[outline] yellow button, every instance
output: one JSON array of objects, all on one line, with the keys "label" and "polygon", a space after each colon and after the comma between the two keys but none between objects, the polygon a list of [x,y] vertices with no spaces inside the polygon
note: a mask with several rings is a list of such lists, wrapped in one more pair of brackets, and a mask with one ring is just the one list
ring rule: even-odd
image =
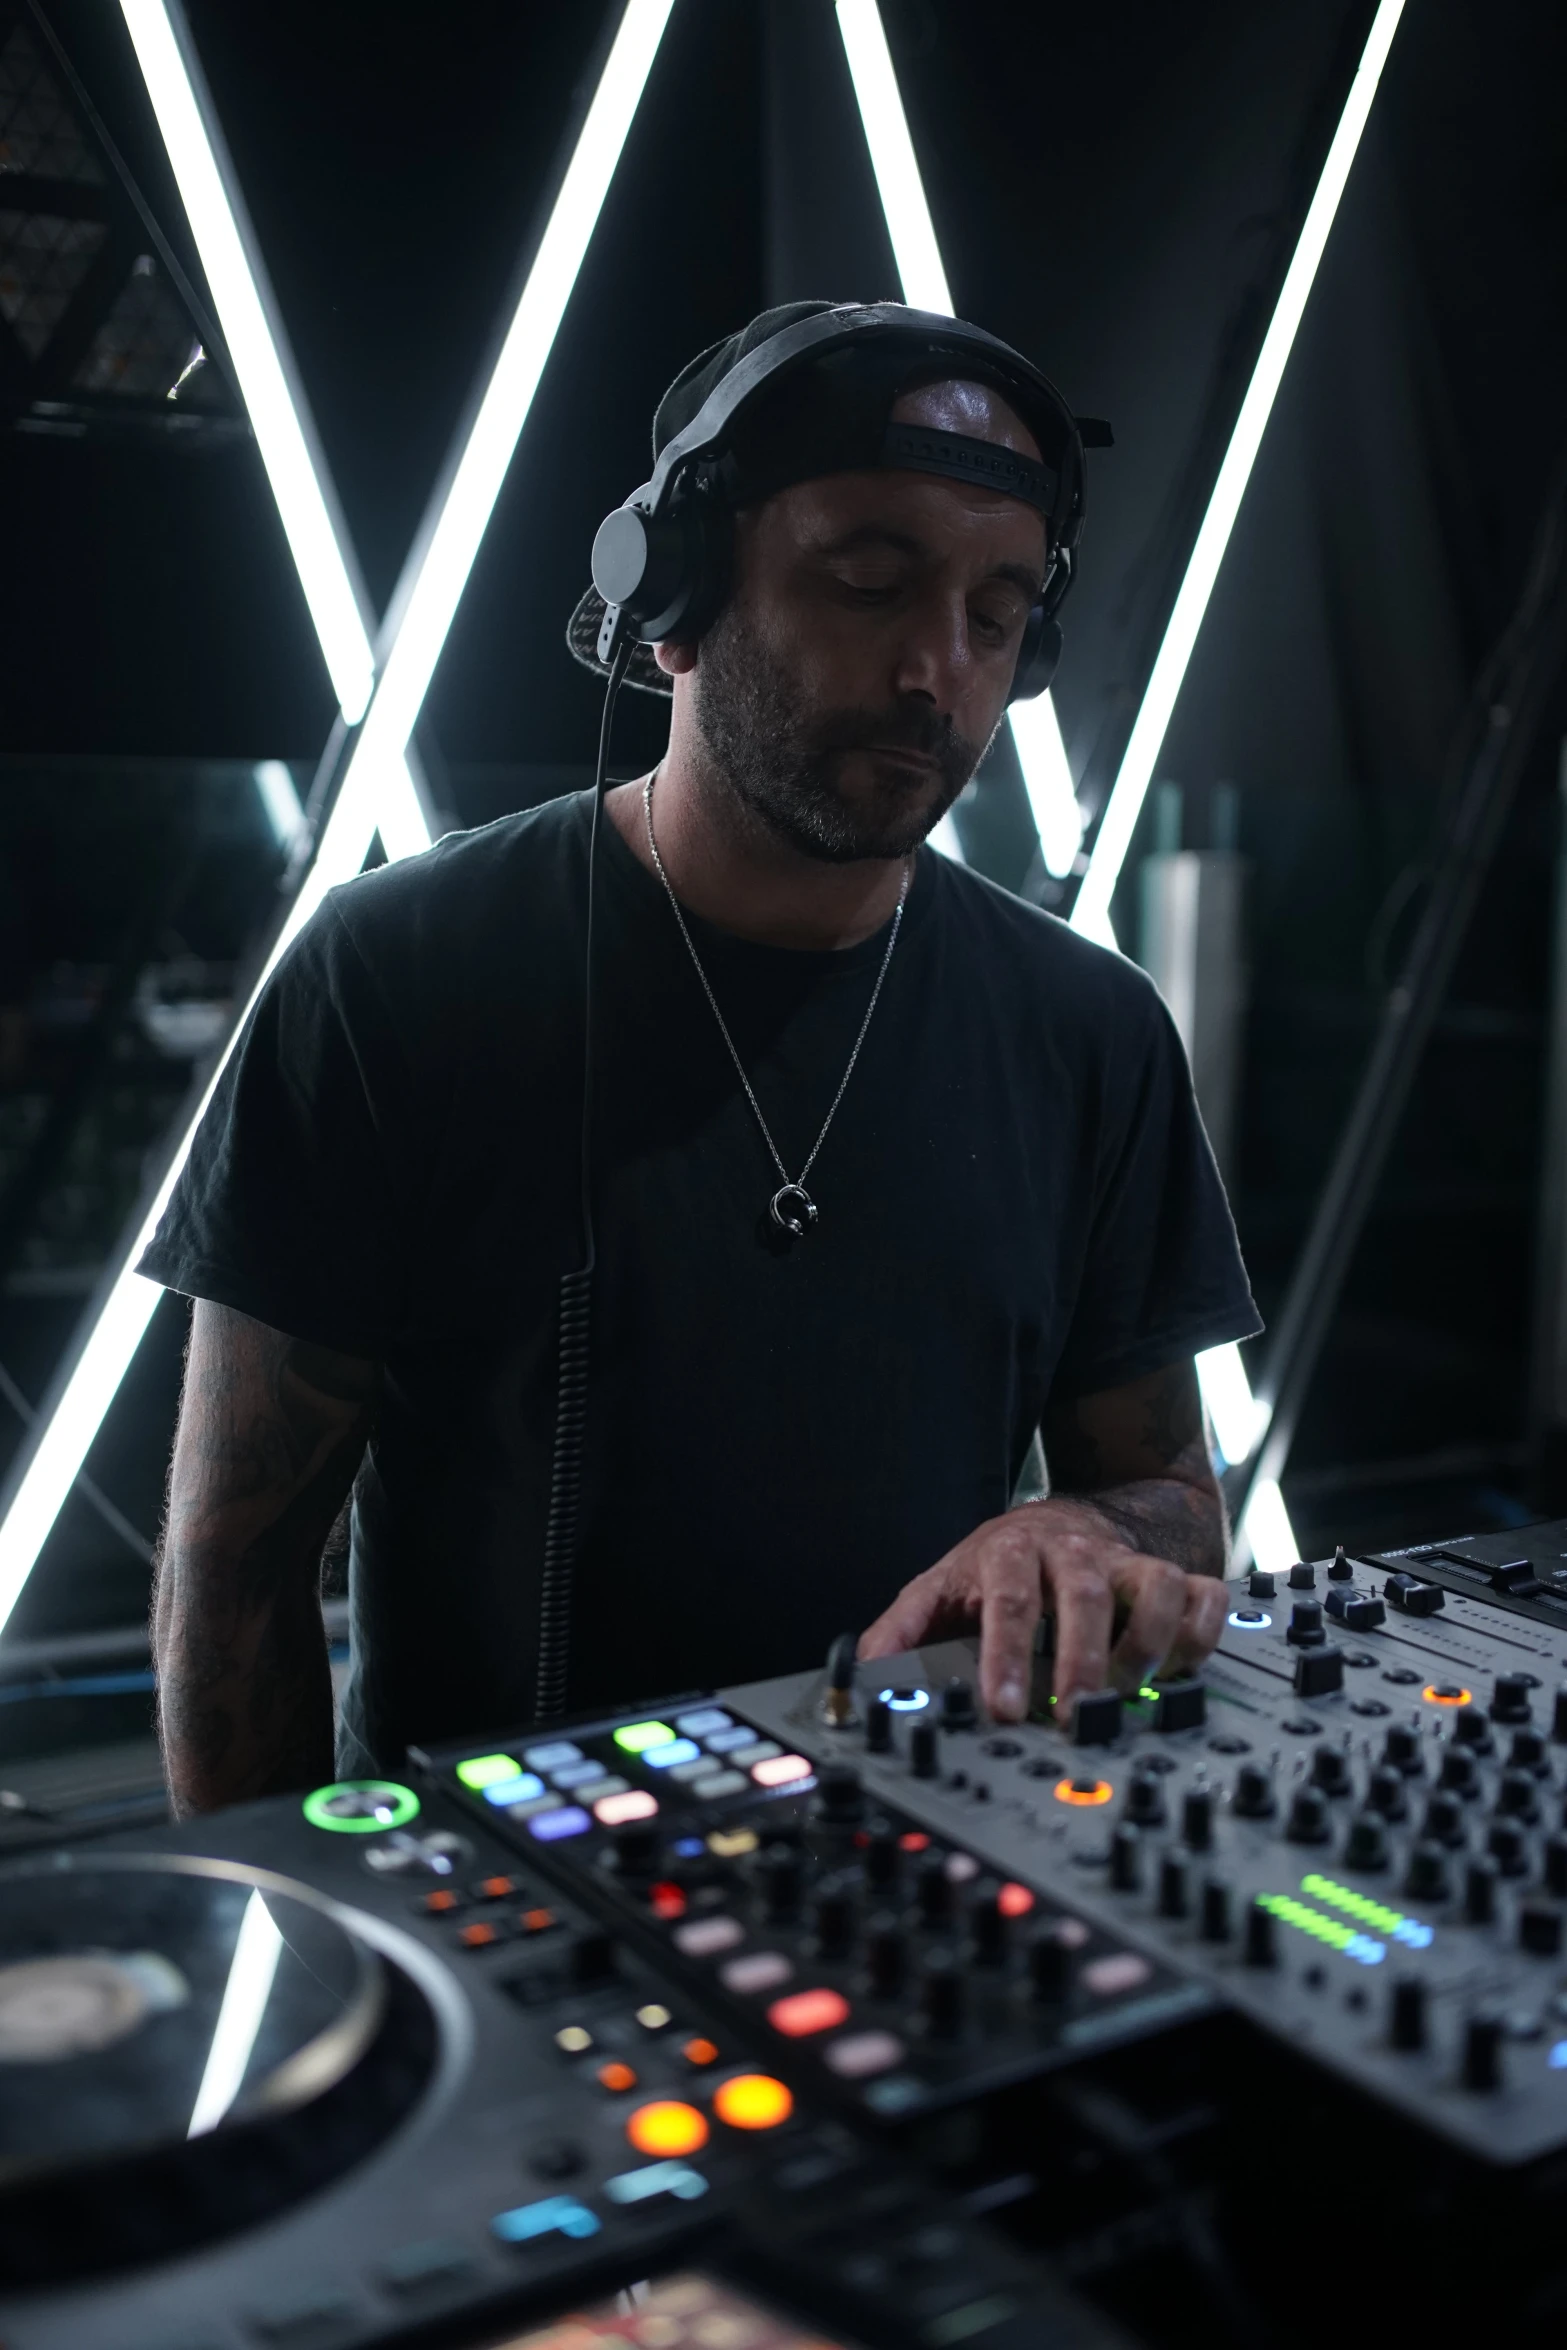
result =
[{"label": "yellow button", "polygon": [[636,2150],[651,2157],[678,2157],[698,2152],[707,2142],[710,2129],[703,2115],[694,2107],[681,2101],[661,2100],[639,2107],[626,2121],[626,2135]]},{"label": "yellow button", "polygon": [[792,2093],[780,2080],[761,2074],[742,2074],[721,2083],[713,2098],[714,2109],[721,2121],[733,2128],[747,2130],[765,2130],[777,2127],[789,2119],[793,2109]]}]

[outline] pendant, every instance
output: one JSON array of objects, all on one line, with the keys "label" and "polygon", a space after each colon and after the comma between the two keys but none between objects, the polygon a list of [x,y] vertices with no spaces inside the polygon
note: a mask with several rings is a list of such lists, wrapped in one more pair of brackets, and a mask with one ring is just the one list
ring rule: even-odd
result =
[{"label": "pendant", "polygon": [[785,1183],[771,1198],[769,1210],[773,1223],[793,1238],[800,1239],[817,1220],[818,1210],[801,1183]]}]

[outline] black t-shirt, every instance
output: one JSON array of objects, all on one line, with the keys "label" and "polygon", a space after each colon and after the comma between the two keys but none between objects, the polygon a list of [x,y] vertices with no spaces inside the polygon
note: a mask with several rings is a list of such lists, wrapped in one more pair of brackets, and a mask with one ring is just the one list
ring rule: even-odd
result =
[{"label": "black t-shirt", "polygon": [[[597,1249],[587,1464],[570,1652],[573,1707],[801,1668],[1008,1501],[1047,1398],[1104,1390],[1259,1326],[1176,1033],[1153,987],[1135,967],[927,849],[920,853],[882,1000],[810,1181],[820,1223],[793,1248],[768,1245],[765,1210],[778,1179],[660,887],[607,821],[602,829],[596,954],[594,1184]],[[343,1765],[392,1767],[408,1741],[498,1728],[530,1712],[555,1411],[558,1281],[575,1264],[589,794],[469,833],[336,889],[278,966],[223,1077],[142,1271],[292,1334],[383,1361],[385,1400],[355,1495],[351,1565],[352,1657],[339,1752]],[[862,1020],[887,933],[842,952],[798,952],[749,943],[690,917],[693,939],[790,1172],[813,1142]]]}]

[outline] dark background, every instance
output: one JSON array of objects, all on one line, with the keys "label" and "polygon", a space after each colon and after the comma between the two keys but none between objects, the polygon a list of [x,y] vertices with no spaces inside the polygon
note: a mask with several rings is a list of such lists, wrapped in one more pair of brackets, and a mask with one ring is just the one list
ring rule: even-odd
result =
[{"label": "dark background", "polygon": [[[1411,0],[1160,762],[1200,825],[1214,783],[1239,785],[1253,964],[1234,1207],[1264,1313],[1282,1293],[1413,915],[1472,681],[1515,603],[1567,424],[1560,396],[1567,322],[1567,17],[1535,0]],[[192,1067],[153,1036],[145,994],[218,1002],[275,898],[282,862],[252,783],[253,761],[287,759],[306,787],[334,706],[256,452],[241,433],[34,429],[24,420],[0,444],[0,1361],[25,1397],[42,1393]],[[1089,804],[1103,799],[1277,284],[1372,14],[1324,0],[1063,6],[888,0],[888,28],[957,308],[1036,355],[1081,410],[1114,419],[1118,447],[1093,467],[1093,504],[1056,700]],[[685,359],[769,302],[804,294],[867,298],[898,291],[827,0],[681,0],[432,690],[420,744],[439,804],[470,823],[574,784],[594,754],[600,697],[561,639],[599,517],[644,476],[651,408]],[[373,601],[383,607],[557,175],[604,31],[596,10],[468,0],[191,0],[190,17]],[[1542,1495],[1528,1387],[1564,700],[1559,690],[1532,757],[1355,1260],[1284,1485],[1303,1543],[1392,1541],[1522,1520]],[[49,18],[177,253],[196,266],[117,10],[93,0],[50,0]],[[166,1303],[90,1459],[97,1483],[146,1536],[154,1533],[176,1391],[183,1311]],[[143,1604],[146,1566],[79,1497],[68,1504],[15,1621],[18,1630],[131,1620]],[[999,879],[1048,898],[1006,811],[1016,782],[1001,768],[980,788]],[[616,754],[629,767],[658,752],[658,711],[628,696]],[[22,1425],[0,1401],[0,1466]],[[32,20],[0,0],[0,60],[9,31]]]}]

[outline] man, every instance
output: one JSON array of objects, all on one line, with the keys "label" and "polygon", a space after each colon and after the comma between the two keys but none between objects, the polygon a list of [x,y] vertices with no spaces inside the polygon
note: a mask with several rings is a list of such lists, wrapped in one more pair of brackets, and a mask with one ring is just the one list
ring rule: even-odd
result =
[{"label": "man", "polygon": [[[652,679],[673,689],[669,751],[652,775],[608,794],[595,919],[592,1188],[598,1252],[581,1535],[572,1591],[569,1702],[574,1710],[798,1667],[856,1622],[868,1657],[979,1623],[984,1700],[1000,1719],[1022,1714],[1040,1607],[1055,1613],[1057,1699],[1202,1657],[1221,1624],[1225,1518],[1206,1450],[1192,1354],[1258,1327],[1178,1040],[1140,973],[920,845],[965,784],[1003,713],[1027,620],[1055,552],[1037,500],[906,463],[846,463],[831,441],[832,387],[762,403],[728,466],[735,541],[727,598],[697,641],[659,644]],[[196,1300],[154,1617],[166,1769],[180,1811],[322,1780],[333,1770],[332,1711],[316,1586],[321,1543],[353,1483],[352,1660],[336,1762],[345,1772],[393,1768],[409,1740],[496,1730],[531,1710],[556,1404],[558,1279],[576,1262],[589,794],[460,837],[336,891],[284,960],[250,1022],[143,1269]],[[887,392],[892,420],[1038,459],[1024,394],[927,362]],[[817,305],[793,305],[692,363],[659,406],[656,455],[742,356]],[[1036,1429],[1050,1465],[1050,1498],[1008,1509]]]}]

